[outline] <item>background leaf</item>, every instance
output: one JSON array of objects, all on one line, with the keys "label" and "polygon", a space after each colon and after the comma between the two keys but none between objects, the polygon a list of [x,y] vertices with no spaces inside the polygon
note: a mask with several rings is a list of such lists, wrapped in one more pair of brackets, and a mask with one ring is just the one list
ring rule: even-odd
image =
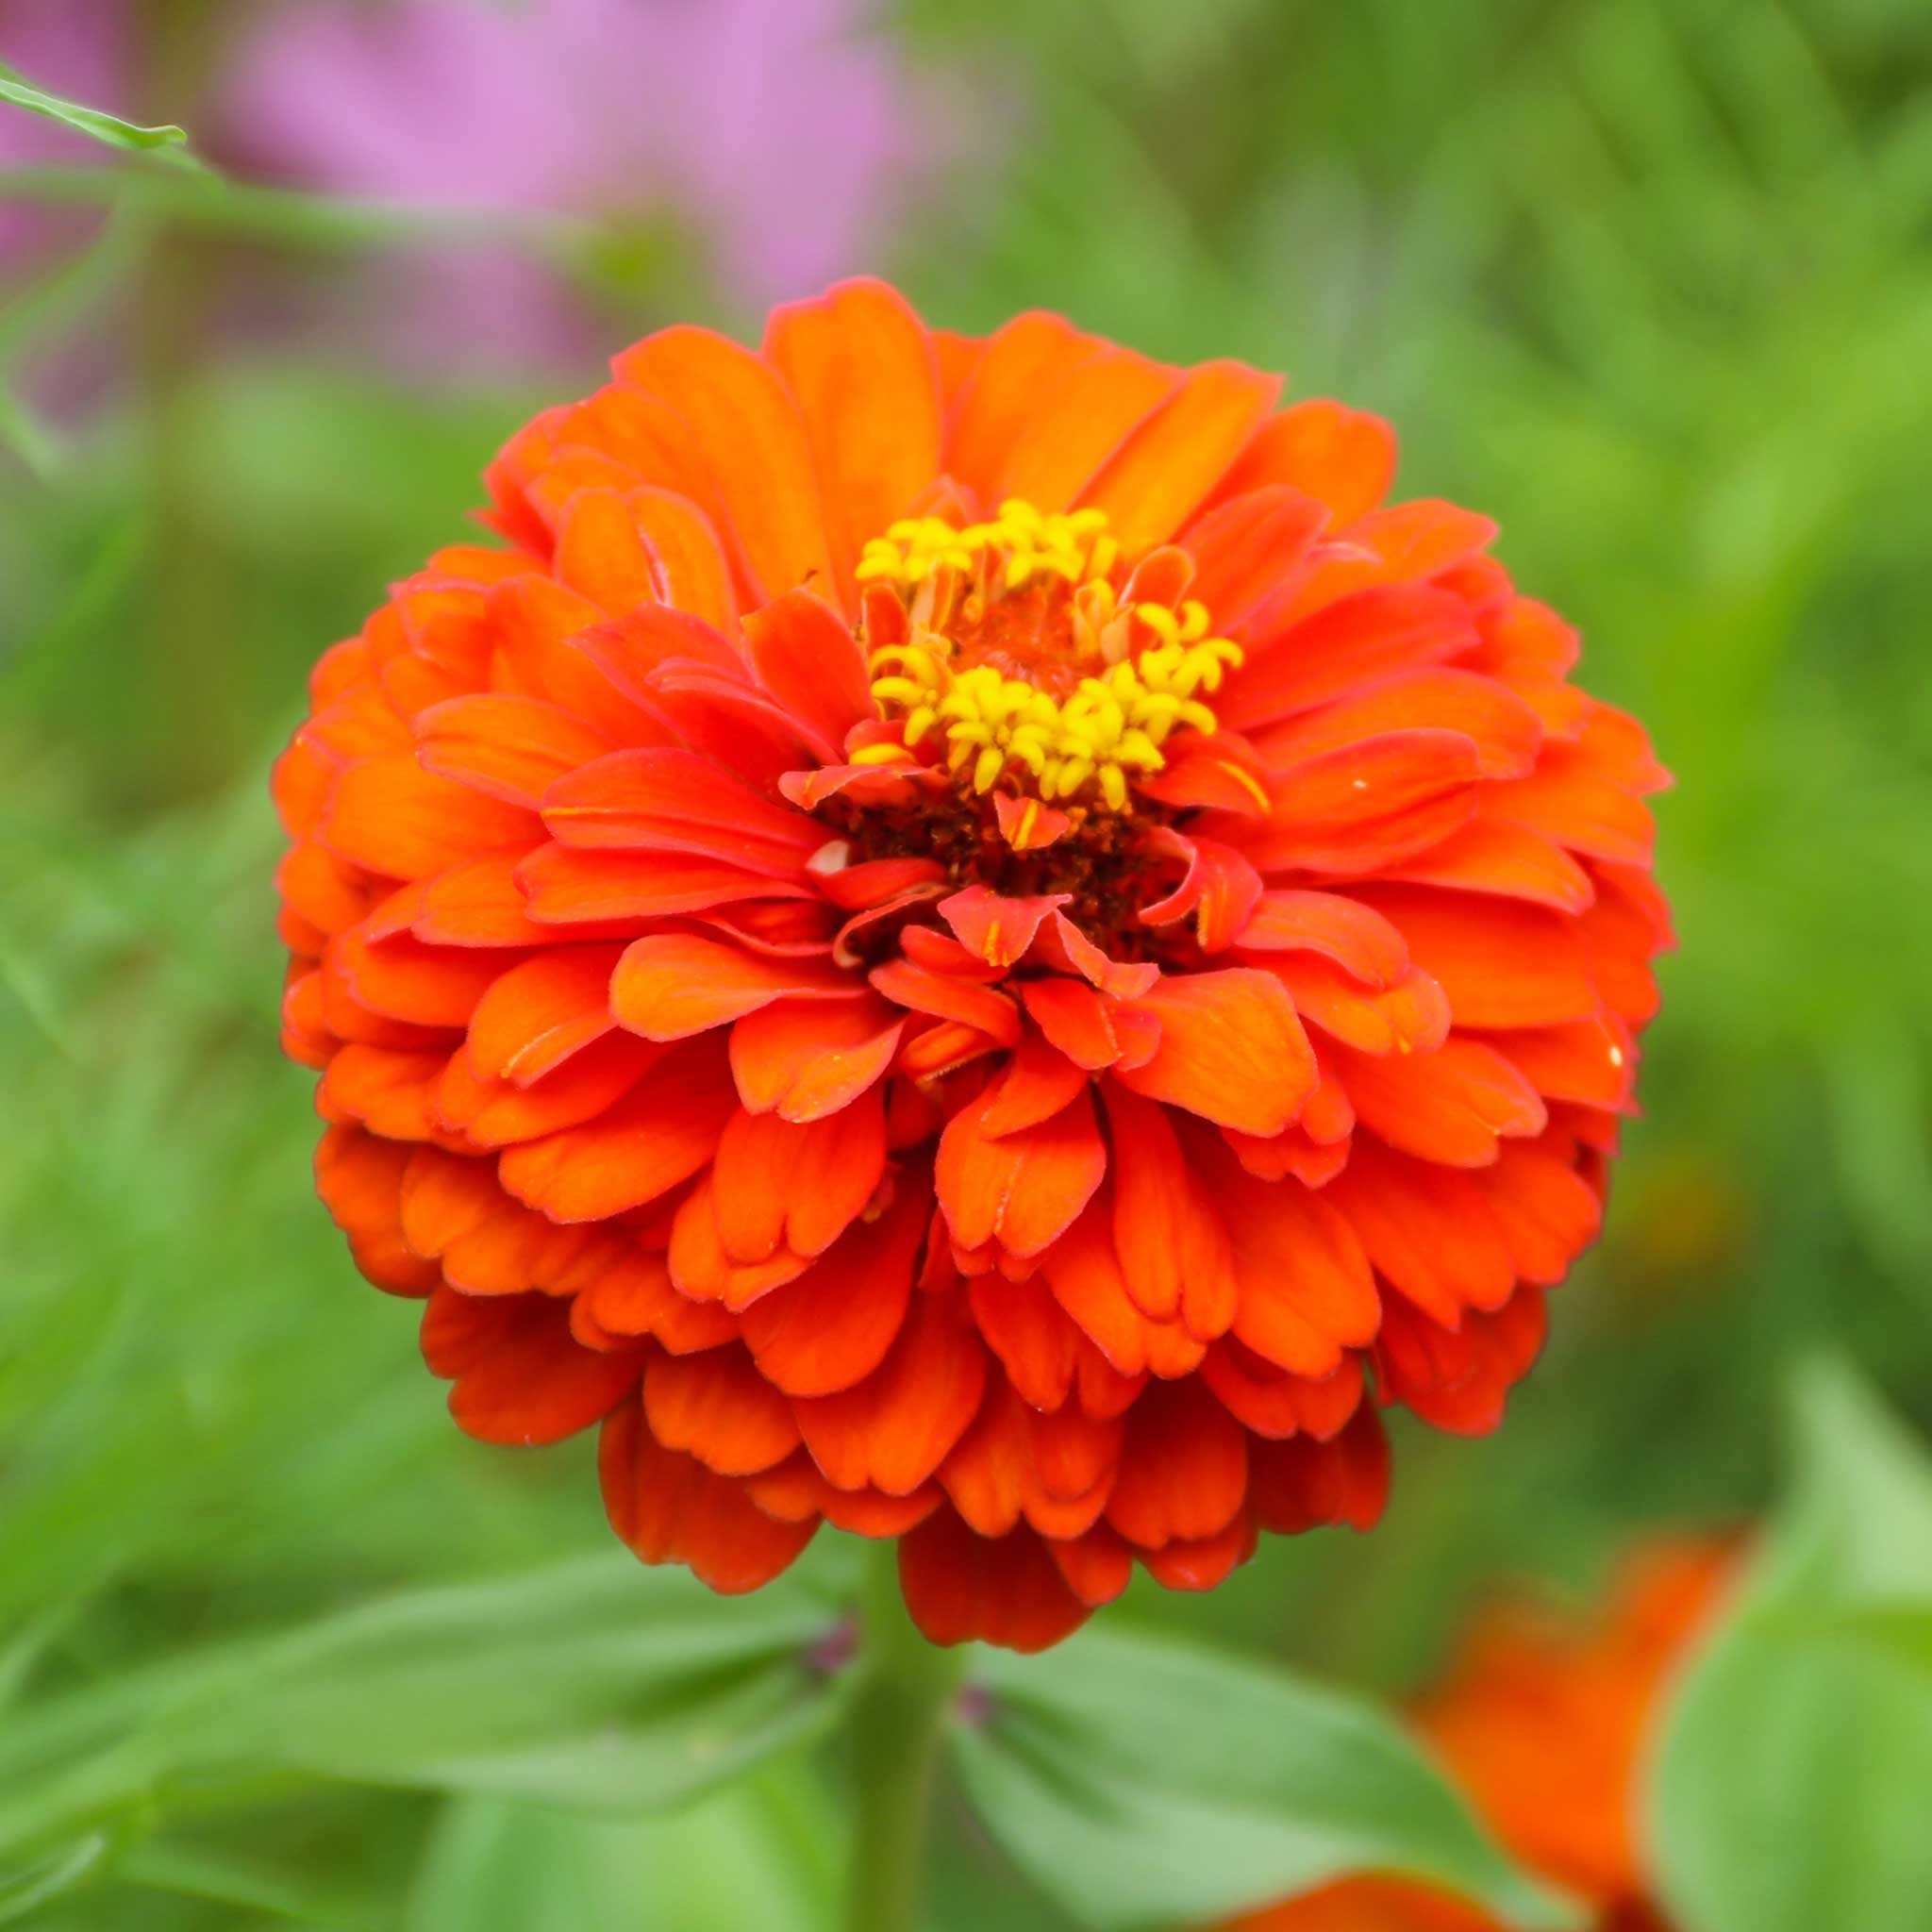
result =
[{"label": "background leaf", "polygon": [[1650,1821],[1664,1897],[1676,1921],[1693,1932],[1814,1932],[1823,1925],[1864,1932],[1922,1932],[1932,1890],[1932,1839],[1925,1804],[1932,1788],[1932,1680],[1925,1641],[1932,1628],[1932,1463],[1842,1367],[1814,1365],[1796,1391],[1798,1483],[1727,1616],[1684,1683],[1665,1737],[1650,1797]]},{"label": "background leaf", "polygon": [[726,1926],[751,1932],[824,1932],[837,1893],[839,1828],[821,1786],[794,1766],[760,1774],[668,1817],[623,1820],[589,1817],[491,1798],[467,1797],[448,1804],[428,1840],[404,1914],[401,1932],[529,1932],[541,1926],[589,1932],[714,1932]]},{"label": "background leaf", "polygon": [[59,123],[107,145],[136,153],[159,154],[178,164],[202,165],[185,149],[188,137],[184,128],[172,125],[142,126],[112,114],[68,100],[36,87],[14,68],[0,62],[0,100]]},{"label": "background leaf", "polygon": [[1406,1734],[1375,1707],[1256,1662],[1166,1640],[1105,1629],[1080,1634],[1044,1659],[989,1654],[975,1660],[972,1677],[991,1699],[986,1721],[956,1730],[952,1757],[974,1807],[1008,1855],[1077,1922],[1110,1932],[1205,1921],[1358,1872],[1389,1872],[1431,1880],[1480,1901],[1524,1932],[1574,1923],[1556,1897],[1523,1877],[1490,1841]]},{"label": "background leaf", "polygon": [[620,1552],[568,1563],[510,1582],[448,1587],[374,1603],[277,1639],[173,1660],[101,1693],[51,1701],[20,1714],[0,1747],[0,1849],[38,1846],[96,1823],[167,1815],[172,1805],[192,1806],[210,1780],[275,1783],[291,1774],[425,1790],[486,1791],[626,1815],[681,1802],[821,1733],[837,1717],[845,1686],[803,1660],[836,1615],[807,1583],[787,1580],[745,1602],[722,1603],[683,1572],[647,1571]]}]

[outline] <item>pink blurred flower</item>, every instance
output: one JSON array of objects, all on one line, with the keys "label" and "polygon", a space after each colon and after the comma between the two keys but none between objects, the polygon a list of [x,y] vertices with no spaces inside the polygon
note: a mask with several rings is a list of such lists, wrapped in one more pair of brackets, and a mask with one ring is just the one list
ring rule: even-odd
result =
[{"label": "pink blurred flower", "polygon": [[[47,91],[92,105],[124,105],[127,90],[125,36],[120,31],[125,0],[0,0],[0,60]],[[0,103],[0,168],[52,162],[84,165],[103,159],[102,150],[87,137],[38,114]],[[24,206],[0,203],[0,268],[15,268],[18,257],[56,229],[45,216]]]},{"label": "pink blurred flower", "polygon": [[[724,297],[750,312],[871,264],[881,234],[932,179],[944,118],[869,17],[867,0],[269,0],[230,11],[200,99],[160,104],[222,165],[306,189],[481,213],[572,215],[690,242]],[[286,291],[250,283],[228,290],[248,334],[288,325],[336,342],[379,337],[387,354],[430,369],[588,358],[597,335],[579,296],[524,247],[486,230],[474,239],[422,243],[308,285],[292,319]],[[131,110],[127,53],[142,0],[0,0],[0,57],[56,90],[120,112]],[[83,138],[22,113],[0,111],[0,162],[104,159]],[[0,208],[0,250],[21,254],[49,226]]]},{"label": "pink blurred flower", "polygon": [[696,236],[720,281],[743,305],[759,307],[861,266],[918,160],[920,114],[891,46],[865,27],[861,0],[530,0],[513,7],[413,0],[375,8],[344,0],[296,0],[274,9],[232,67],[222,116],[237,146],[268,173],[330,190],[465,208],[579,214],[643,225],[667,219]]}]

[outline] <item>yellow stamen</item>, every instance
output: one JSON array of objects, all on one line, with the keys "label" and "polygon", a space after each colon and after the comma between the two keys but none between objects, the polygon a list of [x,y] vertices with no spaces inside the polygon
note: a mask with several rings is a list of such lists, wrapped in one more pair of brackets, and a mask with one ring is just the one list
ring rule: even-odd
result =
[{"label": "yellow stamen", "polygon": [[[1231,640],[1210,636],[1209,613],[1198,600],[1186,600],[1178,612],[1150,601],[1121,607],[1112,578],[1122,555],[1100,509],[1045,513],[1023,500],[1009,499],[991,521],[958,529],[938,517],[902,519],[864,546],[857,575],[897,584],[913,607],[913,638],[871,653],[872,691],[884,715],[901,717],[904,745],[914,746],[937,730],[945,737],[948,766],[982,793],[1010,778],[1022,792],[1048,802],[1091,791],[1106,810],[1126,809],[1129,779],[1165,767],[1164,742],[1176,728],[1212,734],[1215,715],[1196,693],[1213,692],[1242,654]],[[1068,585],[1072,656],[1098,668],[1059,699],[989,664],[956,665],[953,641],[925,625],[941,621],[922,585],[942,565],[967,580],[970,618],[976,624],[991,602],[1048,579]],[[863,760],[884,762],[885,747],[871,747]]]}]

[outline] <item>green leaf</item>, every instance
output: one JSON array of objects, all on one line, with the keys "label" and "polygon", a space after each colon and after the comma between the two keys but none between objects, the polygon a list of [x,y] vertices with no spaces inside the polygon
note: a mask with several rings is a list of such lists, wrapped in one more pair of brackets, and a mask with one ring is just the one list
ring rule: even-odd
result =
[{"label": "green leaf", "polygon": [[401,1932],[525,1932],[535,1926],[568,1926],[575,1932],[710,1932],[724,1926],[757,1928],[757,1932],[824,1932],[840,1886],[828,1847],[839,1843],[839,1826],[814,1779],[795,1765],[739,1782],[670,1817],[625,1820],[596,1818],[492,1798],[468,1797],[451,1801],[432,1833],[408,1898]]},{"label": "green leaf", "polygon": [[32,85],[16,69],[0,62],[0,99],[68,126],[98,142],[128,152],[159,154],[180,165],[203,165],[186,150],[187,135],[181,126],[171,125],[144,126],[47,92]]},{"label": "green leaf", "polygon": [[1814,1363],[1796,1387],[1797,1485],[1718,1630],[1693,1664],[1672,1707],[1649,1798],[1650,1827],[1669,1915],[1690,1932],[1812,1932],[1824,1924],[1874,1932],[1923,1932],[1932,1887],[1932,1836],[1924,1823],[1932,1773],[1932,1473],[1925,1457],[1843,1367]]},{"label": "green leaf", "polygon": [[92,1830],[16,1868],[0,1871],[0,1925],[19,1922],[88,1878],[109,1852],[111,1842],[108,1833]]},{"label": "green leaf", "polygon": [[974,1805],[1008,1854],[1073,1918],[1108,1932],[1210,1919],[1363,1871],[1407,1874],[1469,1895],[1525,1932],[1574,1922],[1557,1897],[1516,1872],[1397,1724],[1366,1701],[1315,1686],[1270,1666],[1154,1636],[1090,1631],[1040,1660],[990,1654],[975,1664],[974,1678],[991,1698],[986,1722],[956,1730],[952,1757]]},{"label": "green leaf", "polygon": [[328,1618],[286,1637],[176,1660],[136,1683],[118,1681],[104,1711],[75,1698],[71,1707],[25,1713],[0,1746],[0,1849],[42,1843],[82,1824],[136,1814],[165,1817],[173,1796],[203,1796],[208,1787],[303,1774],[376,1785],[525,1796],[562,1805],[630,1814],[684,1801],[767,1757],[816,1736],[836,1718],[845,1685],[806,1663],[835,1614],[807,1582],[786,1578],[749,1600],[721,1601],[682,1572],[646,1570],[619,1553],[564,1564],[518,1579],[414,1592]]}]

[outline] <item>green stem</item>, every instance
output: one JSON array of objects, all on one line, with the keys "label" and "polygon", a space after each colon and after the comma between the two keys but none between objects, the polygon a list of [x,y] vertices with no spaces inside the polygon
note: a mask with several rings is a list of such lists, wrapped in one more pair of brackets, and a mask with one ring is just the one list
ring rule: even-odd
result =
[{"label": "green stem", "polygon": [[895,1545],[886,1541],[874,1551],[864,1599],[858,1683],[851,1713],[857,1811],[853,1863],[848,1886],[847,1932],[917,1932],[927,1819],[939,1748],[963,1668],[963,1653],[932,1646],[914,1626],[904,1606],[897,1580]]}]

